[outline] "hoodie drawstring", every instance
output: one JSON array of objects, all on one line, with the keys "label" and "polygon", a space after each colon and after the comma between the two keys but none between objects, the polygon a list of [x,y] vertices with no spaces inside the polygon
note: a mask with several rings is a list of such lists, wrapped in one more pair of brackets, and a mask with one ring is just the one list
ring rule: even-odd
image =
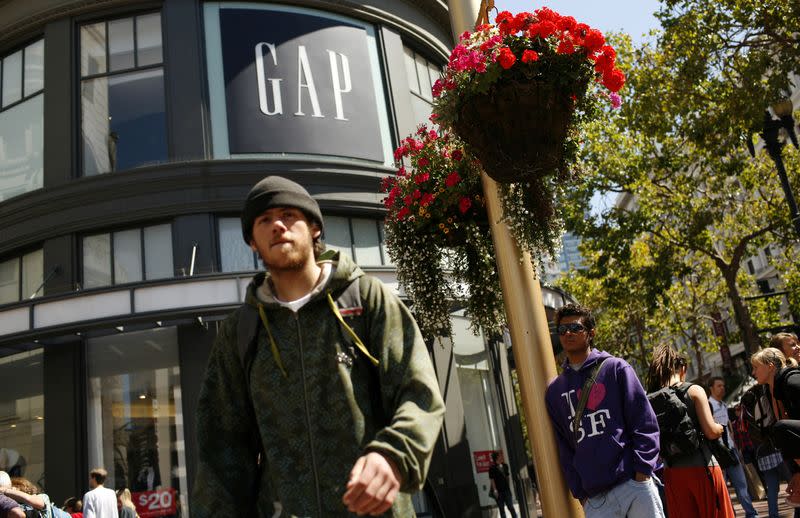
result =
[{"label": "hoodie drawstring", "polygon": [[332,297],[330,292],[328,292],[327,297],[329,305],[343,327],[353,339],[355,344],[361,351],[375,366],[379,366],[379,361],[374,357],[371,354],[352,328],[346,323]]}]

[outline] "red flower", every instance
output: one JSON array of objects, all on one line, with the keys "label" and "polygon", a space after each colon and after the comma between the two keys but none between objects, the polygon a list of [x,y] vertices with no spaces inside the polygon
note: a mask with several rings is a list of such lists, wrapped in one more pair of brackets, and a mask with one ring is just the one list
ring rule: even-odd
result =
[{"label": "red flower", "polygon": [[537,61],[539,59],[539,55],[536,51],[530,50],[524,50],[523,54],[521,59],[523,63],[529,63]]},{"label": "red flower", "polygon": [[408,206],[412,204],[413,199],[411,195],[406,195],[403,200],[405,205]]},{"label": "red flower", "polygon": [[456,161],[461,161],[463,157],[463,154],[461,150],[457,149],[451,153],[451,155],[452,159]]},{"label": "red flower", "polygon": [[526,12],[522,12],[517,14],[514,18],[514,23],[515,33],[521,31],[526,31],[531,22],[535,20],[533,14]]},{"label": "red flower", "polygon": [[602,33],[598,30],[594,29],[590,29],[587,33],[584,39],[584,45],[589,52],[592,53],[597,51],[601,49],[605,43],[605,39]]},{"label": "red flower", "polygon": [[546,38],[550,36],[556,32],[557,28],[554,22],[548,21],[543,21],[536,24],[531,25],[528,31],[529,38],[533,38],[537,37]]},{"label": "red flower", "polygon": [[430,163],[429,159],[425,157],[421,157],[420,159],[419,157],[418,164],[417,162],[418,167],[426,167]]},{"label": "red flower", "polygon": [[602,84],[612,92],[617,92],[624,86],[625,82],[625,77],[624,73],[620,70],[615,68],[608,72],[603,74]]},{"label": "red flower", "polygon": [[575,29],[577,25],[577,22],[574,17],[569,16],[565,16],[558,20],[557,25],[558,29],[562,30],[571,31]]},{"label": "red flower", "polygon": [[410,212],[410,211],[407,207],[403,207],[399,212],[398,210],[397,217],[398,219],[402,219],[406,217]]},{"label": "red flower", "polygon": [[459,202],[459,209],[462,214],[464,214],[468,211],[472,204],[472,203],[469,197],[462,197]]},{"label": "red flower", "polygon": [[412,194],[413,199],[417,199],[421,198],[422,194],[419,190],[420,189],[415,189]]},{"label": "red flower", "polygon": [[407,150],[408,149],[404,146],[399,146],[394,152],[394,156],[395,160],[400,160],[406,154]]},{"label": "red flower", "polygon": [[554,22],[558,21],[562,17],[558,13],[546,7],[542,7],[534,12],[540,21],[549,21]]},{"label": "red flower", "polygon": [[598,73],[605,74],[606,71],[610,71],[614,67],[616,58],[616,52],[611,46],[605,45],[600,49],[600,53],[594,56],[595,64],[595,69]]},{"label": "red flower", "polygon": [[429,173],[423,173],[416,175],[414,178],[415,183],[419,185],[423,183],[429,179],[430,177]]},{"label": "red flower", "polygon": [[575,53],[575,47],[573,42],[571,38],[566,34],[555,51],[559,54],[567,54],[567,55]]},{"label": "red flower", "polygon": [[420,201],[420,205],[424,207],[429,205],[434,201],[435,197],[433,194],[429,193],[424,193]]},{"label": "red flower", "polygon": [[499,53],[498,60],[503,69],[508,69],[512,67],[515,62],[517,58],[513,53],[508,47],[501,48]]},{"label": "red flower", "polygon": [[461,181],[461,177],[460,177],[459,173],[454,171],[446,177],[445,181],[445,185],[449,188],[454,186],[457,184]]},{"label": "red flower", "polygon": [[514,27],[514,16],[508,11],[502,11],[496,16],[495,22],[499,29],[501,35],[513,34],[515,32]]},{"label": "red flower", "polygon": [[402,177],[406,176],[406,170],[404,166],[400,166],[398,169],[398,173],[397,171],[398,176]]}]

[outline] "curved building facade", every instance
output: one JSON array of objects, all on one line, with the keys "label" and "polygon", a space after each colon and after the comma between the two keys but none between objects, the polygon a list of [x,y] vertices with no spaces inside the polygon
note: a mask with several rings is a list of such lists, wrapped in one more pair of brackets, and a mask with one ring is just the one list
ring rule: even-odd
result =
[{"label": "curved building facade", "polygon": [[[260,263],[241,239],[239,211],[250,186],[268,174],[280,174],[303,184],[318,201],[325,217],[326,245],[350,253],[365,270],[399,289],[383,238],[380,181],[393,172],[393,146],[430,115],[431,89],[452,44],[446,3],[440,0],[295,0],[277,3],[99,0],[10,0],[0,4],[0,380],[0,468],[40,483],[57,502],[85,491],[88,469],[101,465],[110,471],[109,487],[131,487],[142,516],[186,516],[196,460],[194,411],[207,356],[220,320],[240,303],[244,288]],[[491,504],[464,431],[469,417],[452,366],[458,366],[458,346],[448,342],[430,347],[448,405],[448,416],[426,489],[414,499],[421,515],[469,515]],[[463,377],[474,397],[493,392],[486,378],[473,374]],[[507,444],[501,424],[493,424],[500,434],[486,433],[487,449]],[[481,363],[468,354],[471,368]]]}]

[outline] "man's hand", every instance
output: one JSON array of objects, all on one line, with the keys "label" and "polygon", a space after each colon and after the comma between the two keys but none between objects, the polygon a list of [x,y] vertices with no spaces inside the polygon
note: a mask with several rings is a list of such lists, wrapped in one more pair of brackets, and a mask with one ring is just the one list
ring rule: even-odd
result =
[{"label": "man's hand", "polygon": [[390,508],[396,497],[400,487],[400,476],[397,468],[391,460],[376,452],[369,452],[357,460],[351,472],[342,500],[350,512],[360,515],[371,515],[376,516],[384,513]]},{"label": "man's hand", "polygon": [[638,482],[644,482],[648,481],[651,477],[642,473],[638,472],[636,472],[634,476],[634,480]]}]

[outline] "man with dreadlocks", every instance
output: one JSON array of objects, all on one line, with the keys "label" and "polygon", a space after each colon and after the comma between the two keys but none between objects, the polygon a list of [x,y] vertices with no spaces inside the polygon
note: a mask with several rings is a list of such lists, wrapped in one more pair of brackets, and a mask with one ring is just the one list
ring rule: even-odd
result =
[{"label": "man with dreadlocks", "polygon": [[663,509],[652,477],[659,455],[659,432],[656,418],[640,382],[632,368],[626,361],[594,348],[595,320],[588,308],[575,304],[569,304],[557,310],[555,322],[566,357],[562,373],[550,383],[546,392],[546,404],[555,429],[562,469],[572,494],[581,501],[587,518],[664,518]]}]

